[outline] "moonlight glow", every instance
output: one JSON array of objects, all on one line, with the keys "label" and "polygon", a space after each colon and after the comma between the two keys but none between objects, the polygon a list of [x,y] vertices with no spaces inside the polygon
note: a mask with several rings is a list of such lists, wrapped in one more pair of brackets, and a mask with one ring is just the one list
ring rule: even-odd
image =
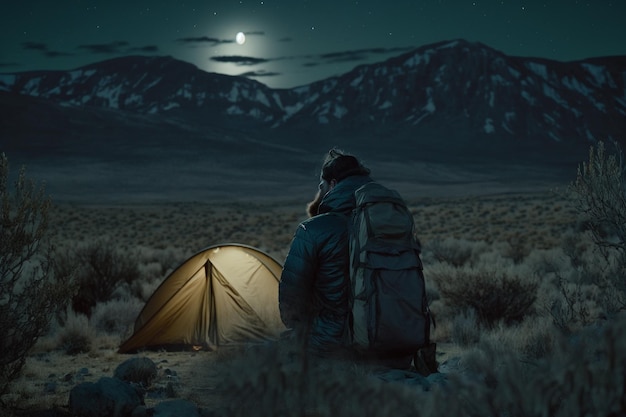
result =
[{"label": "moonlight glow", "polygon": [[238,32],[236,35],[236,42],[240,45],[244,44],[246,40],[245,34],[242,32]]}]

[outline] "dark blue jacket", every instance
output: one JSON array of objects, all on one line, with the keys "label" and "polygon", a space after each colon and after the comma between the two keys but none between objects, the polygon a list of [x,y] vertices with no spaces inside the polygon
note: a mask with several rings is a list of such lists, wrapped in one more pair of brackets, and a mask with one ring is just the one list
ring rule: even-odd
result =
[{"label": "dark blue jacket", "polygon": [[301,223],[296,230],[283,268],[279,290],[279,304],[281,317],[285,325],[306,337],[309,349],[316,354],[324,355],[337,350],[348,344],[347,335],[347,321],[349,317],[349,270],[348,221],[355,206],[354,191],[365,183],[373,181],[369,176],[351,176],[340,181],[323,199],[320,205],[319,214]]}]

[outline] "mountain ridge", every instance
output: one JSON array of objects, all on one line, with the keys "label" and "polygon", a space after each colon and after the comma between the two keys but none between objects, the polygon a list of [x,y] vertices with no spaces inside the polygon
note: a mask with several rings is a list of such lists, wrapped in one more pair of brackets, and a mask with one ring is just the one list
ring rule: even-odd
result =
[{"label": "mountain ridge", "polygon": [[[349,150],[382,167],[397,169],[385,175],[404,184],[417,181],[439,182],[438,173],[422,165],[481,171],[475,178],[500,177],[552,176],[575,171],[575,164],[585,158],[589,147],[600,140],[626,143],[626,57],[604,57],[568,62],[508,56],[481,43],[453,40],[424,46],[377,63],[360,65],[344,74],[290,89],[273,89],[247,78],[204,72],[191,64],[168,57],[127,56],[95,63],[69,71],[40,71],[0,75],[0,125],[2,149],[30,163],[67,167],[79,159],[83,170],[92,164],[124,165],[132,177],[137,170],[145,170],[145,180],[153,184],[168,180],[155,173],[159,166],[182,171],[181,176],[212,176],[212,184],[230,172],[230,178],[246,178],[245,172],[258,178],[261,172],[286,181],[315,177],[318,156],[334,145]],[[449,178],[462,178],[466,175],[451,174]]]},{"label": "mountain ridge", "polygon": [[291,89],[272,89],[259,82],[245,78],[205,72],[193,65],[170,57],[127,56],[90,64],[72,71],[46,71],[0,75],[0,91],[49,99],[66,106],[111,108],[140,113],[178,116],[183,112],[200,112],[205,119],[215,122],[231,119],[253,127],[323,129],[328,125],[340,130],[352,130],[366,126],[411,130],[428,118],[457,119],[460,128],[469,129],[474,137],[493,135],[525,140],[552,141],[571,140],[588,143],[604,139],[621,141],[620,130],[626,117],[626,57],[607,57],[565,62],[536,58],[510,57],[483,44],[454,40],[425,46],[378,63],[357,66],[348,73]]}]

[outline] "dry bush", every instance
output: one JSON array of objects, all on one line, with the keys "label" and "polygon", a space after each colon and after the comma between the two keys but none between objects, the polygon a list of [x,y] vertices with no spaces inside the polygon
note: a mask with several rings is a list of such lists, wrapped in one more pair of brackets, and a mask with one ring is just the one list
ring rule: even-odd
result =
[{"label": "dry bush", "polygon": [[614,265],[604,275],[599,285],[613,292],[613,301],[617,305],[607,307],[614,307],[620,310],[626,309],[626,190],[625,185],[626,172],[623,162],[623,153],[616,143],[616,150],[613,154],[607,153],[603,142],[599,142],[596,148],[591,147],[588,161],[582,163],[578,170],[576,181],[569,188],[576,204],[576,208],[587,229],[591,234],[595,244],[606,263]]},{"label": "dry bush", "polygon": [[485,329],[479,336],[480,341],[477,345],[494,352],[514,354],[523,359],[535,361],[539,359],[545,358],[552,354],[557,345],[558,340],[561,334],[555,327],[551,319],[547,317],[534,316],[527,319],[515,326],[505,326],[501,324],[491,329]]},{"label": "dry bush", "polygon": [[596,314],[593,318],[592,313],[595,308],[594,297],[593,292],[598,288],[594,285],[585,285],[581,283],[581,279],[574,278],[573,282],[557,273],[556,290],[553,294],[547,309],[555,325],[564,332],[568,334],[572,332],[588,325],[598,318]]},{"label": "dry bush", "polygon": [[72,310],[90,316],[94,307],[97,303],[109,300],[116,288],[124,284],[129,285],[139,277],[139,269],[135,252],[122,250],[111,240],[98,240],[67,250],[63,254],[59,254],[56,269],[60,273],[66,273],[71,271],[74,275],[78,286],[78,290],[72,299]]},{"label": "dry bush", "polygon": [[578,212],[583,215],[587,226],[593,235],[594,241],[601,249],[614,249],[622,252],[626,251],[626,191],[624,187],[624,173],[623,158],[620,148],[616,146],[616,154],[607,154],[603,142],[599,142],[597,148],[591,147],[588,162],[583,162],[578,171],[576,180],[572,185],[570,189],[577,203]]},{"label": "dry bush", "polygon": [[512,353],[494,350],[484,346],[467,355],[465,360],[468,370],[460,378],[451,378],[450,387],[439,400],[445,407],[449,415],[478,416],[492,415],[569,417],[574,416],[618,416],[626,414],[626,376],[623,371],[626,367],[626,338],[622,337],[626,329],[626,320],[622,319],[599,327],[591,327],[571,338],[556,338],[553,354],[533,362],[524,361]]},{"label": "dry bush", "polygon": [[140,299],[145,302],[151,297],[154,292],[161,284],[167,277],[162,277],[160,278],[151,280],[143,279],[135,281],[129,286],[129,293],[131,297]]},{"label": "dry bush", "polygon": [[467,310],[459,313],[453,318],[452,323],[451,337],[453,342],[460,346],[468,346],[476,344],[480,340],[482,329],[478,318],[474,309],[467,309]]},{"label": "dry bush", "polygon": [[51,248],[44,243],[48,232],[48,210],[51,202],[46,195],[43,187],[38,188],[34,182],[26,178],[24,167],[20,170],[13,187],[9,187],[9,165],[6,157],[3,153],[0,157],[0,333],[0,352],[0,395],[6,392],[11,381],[18,377],[29,351],[46,330],[55,311],[67,302],[67,295],[71,293],[71,278],[67,275],[53,273],[53,253]]},{"label": "dry bush", "polygon": [[435,239],[431,241],[425,249],[427,260],[431,258],[438,262],[444,262],[457,267],[469,264],[474,260],[477,255],[489,249],[487,243],[483,242],[470,241],[466,239],[460,239],[448,237],[443,239]]},{"label": "dry bush", "polygon": [[135,298],[125,298],[121,299],[116,299],[96,304],[89,320],[90,327],[97,332],[118,336],[120,340],[124,340],[132,334],[136,318],[144,305],[144,302]]},{"label": "dry bush", "polygon": [[172,269],[169,268],[157,261],[151,261],[145,262],[145,261],[138,265],[140,277],[141,280],[145,280],[150,281],[156,279],[161,279],[169,273]]},{"label": "dry bush", "polygon": [[562,272],[572,270],[572,260],[566,253],[563,247],[556,247],[549,249],[540,249],[534,250],[525,258],[524,262],[527,268],[545,281],[550,280],[556,272],[560,271]]},{"label": "dry bush", "polygon": [[533,277],[521,275],[516,270],[506,269],[498,269],[497,265],[476,267],[455,267],[441,263],[438,268],[429,269],[429,277],[435,281],[442,297],[448,306],[464,311],[473,308],[483,324],[490,326],[503,319],[506,323],[520,322],[530,312],[537,296],[538,283]]},{"label": "dry bush", "polygon": [[89,326],[89,320],[84,314],[76,314],[71,311],[67,312],[63,325],[57,331],[55,335],[57,344],[56,348],[64,352],[69,355],[74,355],[89,352],[92,348],[95,335],[93,331]]},{"label": "dry bush", "polygon": [[[541,284],[537,303],[560,331],[568,334],[578,330],[609,314],[611,308],[606,308],[610,304],[608,300],[614,292],[598,285],[606,271],[607,265],[598,258],[596,250],[583,244],[576,247],[568,246],[551,250],[535,251],[528,256],[525,263],[540,279]],[[565,240],[570,240],[566,235]]]}]

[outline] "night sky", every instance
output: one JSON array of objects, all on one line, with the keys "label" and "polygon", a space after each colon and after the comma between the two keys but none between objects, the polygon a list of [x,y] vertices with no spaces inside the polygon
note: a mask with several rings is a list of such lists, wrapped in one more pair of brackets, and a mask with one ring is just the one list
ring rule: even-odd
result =
[{"label": "night sky", "polygon": [[[426,44],[459,38],[480,42],[510,55],[540,57],[566,61],[609,55],[626,55],[626,0],[552,0],[548,1],[498,0],[480,1],[446,0],[375,1],[315,0],[241,0],[163,1],[123,0],[93,1],[71,0],[24,0],[3,6],[0,18],[0,72],[67,69],[123,55],[169,55],[192,63],[204,70],[231,75],[246,75],[272,87],[289,88],[344,73],[361,64],[380,61]],[[238,32],[246,34],[242,45],[235,40]]]}]

